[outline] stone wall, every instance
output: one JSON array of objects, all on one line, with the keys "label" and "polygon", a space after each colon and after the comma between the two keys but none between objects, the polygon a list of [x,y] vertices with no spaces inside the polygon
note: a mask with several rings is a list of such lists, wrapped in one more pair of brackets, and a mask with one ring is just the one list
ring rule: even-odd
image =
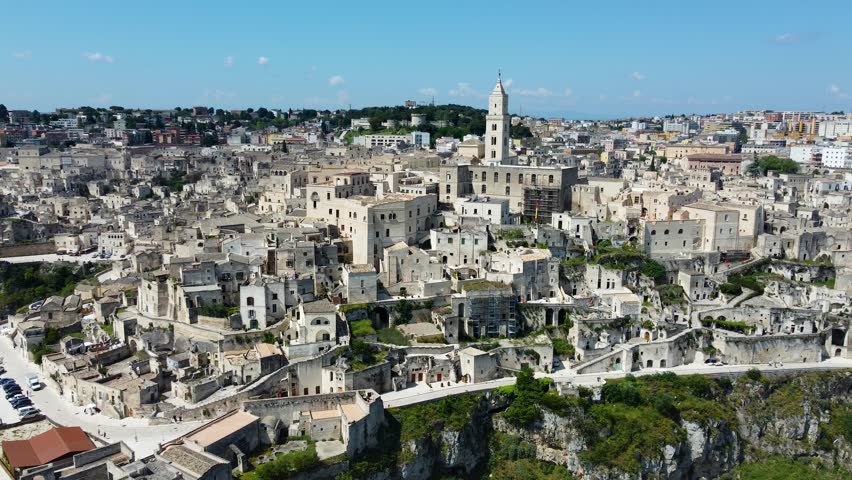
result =
[{"label": "stone wall", "polygon": [[373,389],[380,393],[388,392],[392,390],[392,366],[390,362],[385,362],[372,366],[360,371],[345,373],[345,387],[346,391],[368,389]]},{"label": "stone wall", "polygon": [[785,334],[751,337],[730,335],[716,330],[713,344],[724,356],[727,362],[731,364],[761,364],[776,361],[792,363],[820,362],[824,355],[825,336],[821,333],[813,334]]},{"label": "stone wall", "polygon": [[52,254],[56,252],[56,248],[55,243],[51,241],[52,242],[32,243],[28,244],[8,245],[0,247],[0,258],[28,256]]}]

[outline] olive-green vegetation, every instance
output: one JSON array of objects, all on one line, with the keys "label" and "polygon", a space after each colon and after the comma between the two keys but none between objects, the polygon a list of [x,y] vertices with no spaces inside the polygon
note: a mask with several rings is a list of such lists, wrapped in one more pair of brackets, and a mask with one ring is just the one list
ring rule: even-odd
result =
[{"label": "olive-green vegetation", "polygon": [[198,310],[198,314],[209,317],[218,318],[226,318],[233,313],[239,313],[239,308],[234,306],[235,311],[228,307],[223,304],[216,304],[210,304],[202,305]]},{"label": "olive-green vegetation", "polygon": [[370,305],[362,303],[363,304],[346,304],[338,306],[341,313],[349,313],[353,311],[362,310],[368,310]]},{"label": "olive-green vegetation", "polygon": [[377,333],[378,342],[388,344],[404,346],[410,345],[410,341],[408,339],[401,331],[394,327],[395,328],[386,328],[380,329]]},{"label": "olive-green vegetation", "polygon": [[[340,115],[328,119],[329,125],[333,127],[349,127],[352,119],[368,117],[370,124],[370,129],[361,131],[360,134],[368,134],[384,130],[383,123],[389,120],[404,121],[410,120],[413,113],[425,115],[427,122],[438,121],[446,122],[446,126],[439,127],[429,123],[415,127],[400,129],[405,133],[415,130],[428,132],[433,140],[444,136],[451,136],[460,139],[469,134],[481,135],[485,133],[485,110],[459,105],[423,105],[410,109],[403,106],[383,107],[372,107],[346,111],[344,115]],[[522,137],[525,132],[516,131]]]},{"label": "olive-green vegetation", "polygon": [[427,438],[436,439],[442,430],[458,431],[464,428],[472,419],[473,413],[479,406],[483,395],[471,394],[464,394],[451,397],[446,397],[434,402],[424,403],[404,408],[389,410],[390,414],[400,423],[400,442],[404,443],[413,440],[421,440]]},{"label": "olive-green vegetation", "polygon": [[660,455],[664,445],[677,443],[685,438],[685,433],[680,424],[681,419],[709,426],[722,421],[732,424],[737,421],[732,406],[723,401],[730,382],[717,381],[701,375],[683,376],[668,373],[637,378],[629,376],[622,379],[607,381],[601,392],[602,402],[593,404],[587,408],[587,416],[581,427],[587,437],[589,449],[582,454],[587,461],[631,472],[639,471],[641,457]]},{"label": "olive-green vegetation", "polygon": [[640,268],[640,273],[656,281],[660,281],[665,278],[666,270],[664,266],[658,262],[654,260],[650,259],[645,259]]},{"label": "olive-green vegetation", "polygon": [[559,338],[552,339],[553,350],[555,355],[564,356],[568,358],[573,358],[575,351],[575,347],[571,343],[564,339]]},{"label": "olive-green vegetation", "polygon": [[77,284],[85,280],[93,278],[100,271],[98,266],[88,263],[78,266],[66,263],[52,264],[10,264],[4,263],[0,268],[0,311],[11,313],[32,303],[46,298],[53,295],[67,296],[72,294]]},{"label": "olive-green vegetation", "polygon": [[754,272],[744,275],[738,275],[730,277],[728,283],[744,288],[750,289],[758,294],[763,294],[764,290],[764,283],[767,279],[776,278],[778,277],[774,274],[763,272]]},{"label": "olive-green vegetation", "polygon": [[372,326],[371,320],[367,319],[359,320],[350,322],[351,328],[351,335],[354,337],[361,337],[369,335],[375,335],[376,333],[375,329]]},{"label": "olive-green vegetation", "polygon": [[753,162],[747,167],[746,172],[748,175],[755,176],[765,176],[768,171],[775,171],[779,173],[791,174],[799,172],[799,164],[793,160],[788,158],[780,158],[773,155],[769,155],[761,158]]},{"label": "olive-green vegetation", "polygon": [[290,452],[285,454],[279,455],[272,461],[259,465],[253,473],[254,477],[259,480],[277,480],[288,478],[297,473],[306,471],[315,467],[320,463],[314,442],[309,441],[308,446],[305,450]]},{"label": "olive-green vegetation", "polygon": [[384,360],[388,353],[387,351],[378,349],[359,339],[355,339],[351,342],[350,347],[352,354],[352,359],[351,366],[353,371],[359,371],[378,364]]},{"label": "olive-green vegetation", "polygon": [[509,241],[512,240],[520,240],[525,237],[523,229],[498,229],[496,233],[498,238]]},{"label": "olive-green vegetation", "polygon": [[719,288],[721,293],[726,295],[737,296],[742,293],[742,288],[740,285],[733,283],[727,282],[722,284]]},{"label": "olive-green vegetation", "polygon": [[503,414],[504,418],[517,427],[526,427],[542,418],[542,408],[546,408],[558,414],[564,414],[571,408],[577,405],[576,397],[561,396],[551,390],[554,380],[547,378],[535,379],[533,371],[525,366],[519,373],[514,385],[497,388],[497,392],[510,398],[511,403]]},{"label": "olive-green vegetation", "polygon": [[762,459],[758,461],[745,463],[738,466],[732,471],[722,476],[722,480],[840,480],[849,480],[852,476],[852,472],[838,467],[832,467],[825,465],[818,459],[813,459],[805,457],[796,457],[792,458],[774,455]]},{"label": "olive-green vegetation", "polygon": [[566,468],[536,459],[536,446],[516,436],[494,431],[489,444],[491,455],[489,459],[488,471],[482,478],[502,480],[569,480],[573,478]]},{"label": "olive-green vegetation", "polygon": [[756,328],[741,321],[734,321],[716,320],[704,319],[701,324],[707,327],[713,325],[717,328],[745,334],[751,333]]},{"label": "olive-green vegetation", "polygon": [[686,303],[686,301],[683,288],[679,285],[672,284],[658,285],[656,288],[659,293],[662,304],[668,306]]}]

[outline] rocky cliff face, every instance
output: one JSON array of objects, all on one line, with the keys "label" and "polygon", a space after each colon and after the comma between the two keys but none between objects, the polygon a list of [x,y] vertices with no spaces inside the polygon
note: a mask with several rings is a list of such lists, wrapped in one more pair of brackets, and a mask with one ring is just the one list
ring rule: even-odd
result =
[{"label": "rocky cliff face", "polygon": [[[428,429],[426,435],[401,442],[395,468],[378,473],[369,478],[417,480],[448,477],[472,479],[496,477],[499,472],[492,470],[497,453],[492,439],[496,435],[510,436],[511,442],[528,445],[535,460],[564,467],[577,478],[600,480],[628,480],[648,478],[661,478],[678,480],[719,478],[742,463],[768,454],[789,457],[803,456],[844,468],[852,463],[852,449],[847,430],[852,423],[852,372],[810,374],[781,380],[741,379],[722,396],[704,407],[710,413],[700,419],[688,414],[678,417],[674,425],[675,441],[665,442],[652,448],[636,450],[636,461],[631,468],[619,468],[617,464],[603,462],[588,454],[601,439],[621,434],[616,427],[602,427],[592,419],[595,410],[578,406],[560,408],[558,413],[541,406],[541,416],[532,423],[522,427],[515,425],[499,412],[506,407],[507,398],[497,393],[485,395],[469,414],[469,421],[443,424],[438,429]],[[681,405],[681,412],[688,412],[687,405]]]},{"label": "rocky cliff face", "polygon": [[477,408],[473,410],[470,420],[460,429],[444,429],[437,433],[421,439],[406,441],[401,446],[399,476],[407,480],[426,480],[432,478],[439,472],[450,472],[467,477],[482,469],[488,457],[488,440],[491,429],[491,417],[489,413],[489,403],[482,397]]},{"label": "rocky cliff face", "polygon": [[727,471],[741,461],[743,454],[739,438],[729,425],[721,422],[706,426],[686,421],[682,423],[686,437],[684,441],[673,445],[667,445],[656,455],[652,452],[640,461],[641,470],[639,475],[619,471],[585,461],[581,457],[581,453],[587,449],[586,440],[577,427],[583,413],[579,411],[570,416],[561,416],[545,411],[540,422],[525,428],[517,428],[501,417],[493,417],[494,430],[521,438],[536,446],[536,459],[565,466],[568,470],[585,479],[604,480],[643,478],[648,476],[671,479],[714,478]]}]

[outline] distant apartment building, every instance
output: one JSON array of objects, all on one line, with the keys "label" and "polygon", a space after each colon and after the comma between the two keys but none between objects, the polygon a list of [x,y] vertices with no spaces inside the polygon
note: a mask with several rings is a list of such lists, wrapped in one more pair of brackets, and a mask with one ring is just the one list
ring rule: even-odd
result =
[{"label": "distant apartment building", "polygon": [[741,155],[737,154],[691,154],[687,156],[687,167],[689,170],[698,169],[717,169],[726,175],[740,175],[743,170],[743,160]]},{"label": "distant apartment building", "polygon": [[842,169],[852,168],[852,147],[848,146],[826,146],[821,149],[821,159],[823,167]]},{"label": "distant apartment building", "polygon": [[719,144],[708,145],[700,144],[683,144],[681,145],[669,145],[665,147],[664,156],[669,159],[674,159],[688,157],[691,155],[710,154],[720,154],[722,155],[730,153],[731,149],[729,145]]},{"label": "distant apartment building", "polygon": [[353,144],[363,146],[369,148],[373,147],[388,148],[403,145],[412,145],[424,147],[429,147],[430,143],[430,133],[416,131],[406,135],[395,135],[385,134],[365,135],[357,137],[353,140]]}]

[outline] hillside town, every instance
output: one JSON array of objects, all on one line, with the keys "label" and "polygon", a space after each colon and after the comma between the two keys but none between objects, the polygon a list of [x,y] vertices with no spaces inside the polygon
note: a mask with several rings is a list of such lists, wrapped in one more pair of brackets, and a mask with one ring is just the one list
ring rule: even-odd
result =
[{"label": "hillside town", "polygon": [[[828,371],[852,368],[852,114],[841,112],[767,111],[586,121],[516,115],[500,76],[479,108],[409,101],[365,115],[358,110],[226,110],[205,106],[171,109],[63,108],[47,113],[0,106],[0,302],[3,320],[0,350],[6,372],[0,418],[15,428],[0,430],[4,466],[15,480],[105,479],[438,478],[399,455],[400,475],[338,477],[385,445],[388,432],[400,424],[392,411],[478,392],[500,392],[531,376],[550,385],[550,393],[599,397],[608,380],[669,373],[738,376],[753,372]],[[280,459],[310,456],[308,475]],[[462,462],[443,461],[444,470],[471,479]],[[584,467],[569,455],[562,463],[576,476]]]}]

